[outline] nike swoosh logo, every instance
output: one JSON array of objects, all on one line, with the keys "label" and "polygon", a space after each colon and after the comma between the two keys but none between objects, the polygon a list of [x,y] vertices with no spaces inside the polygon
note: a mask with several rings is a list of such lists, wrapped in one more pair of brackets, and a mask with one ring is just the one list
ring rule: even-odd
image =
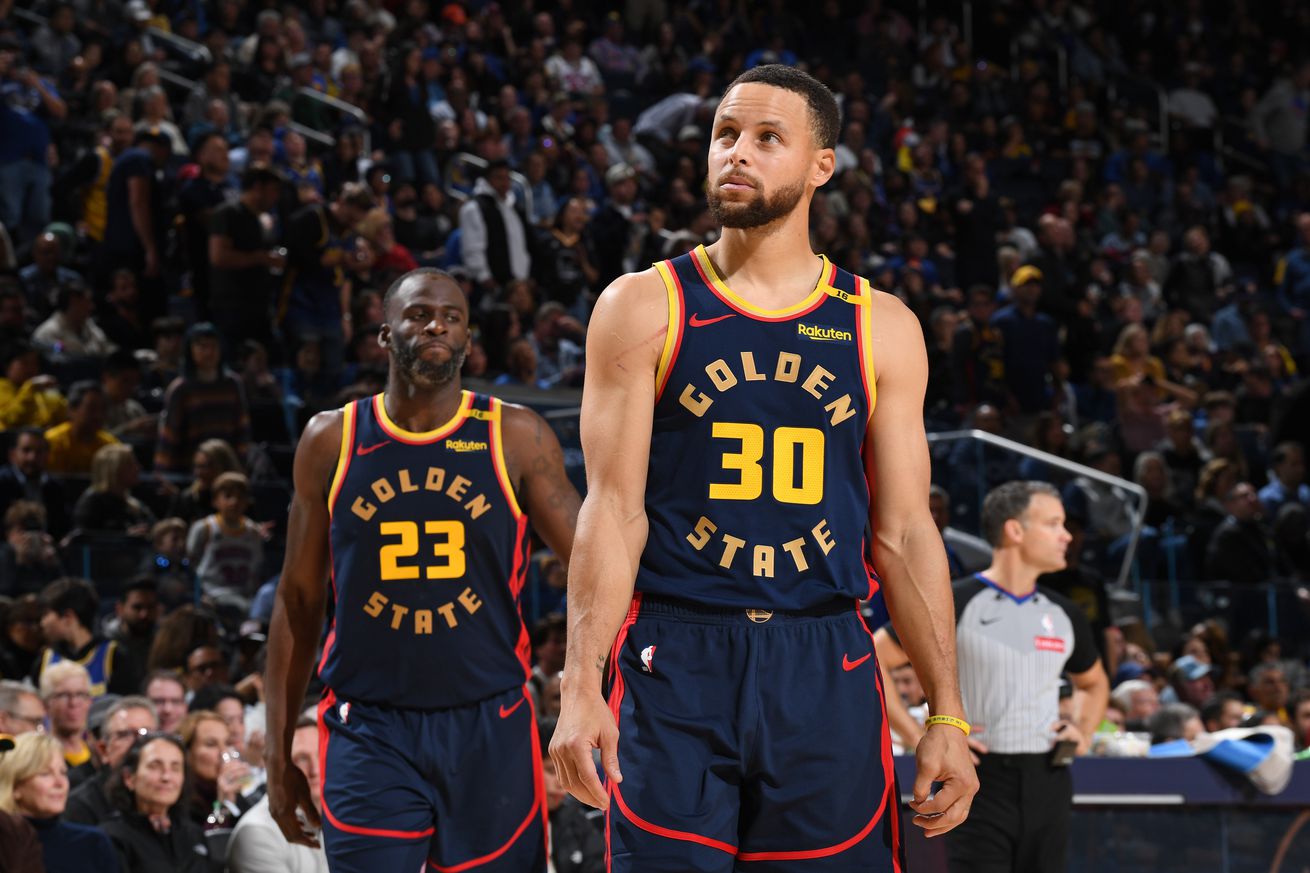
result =
[{"label": "nike swoosh logo", "polygon": [[357,448],[357,456],[361,457],[369,454],[385,446],[390,444],[393,440],[386,440],[377,444],[367,447],[360,445]]},{"label": "nike swoosh logo", "polygon": [[701,319],[698,313],[692,316],[688,322],[689,326],[693,328],[707,326],[736,316],[735,312],[717,317],[706,319]]},{"label": "nike swoosh logo", "polygon": [[872,653],[869,653],[853,661],[850,660],[848,655],[843,655],[842,665],[844,670],[848,672],[854,670],[870,658]]},{"label": "nike swoosh logo", "polygon": [[979,621],[980,625],[984,625],[984,626],[993,624],[1001,620],[999,616],[998,618],[986,619],[980,619]]},{"label": "nike swoosh logo", "polygon": [[523,704],[526,698],[520,698],[515,704],[507,708],[502,704],[499,709],[499,714],[502,719],[508,718],[512,714]]}]

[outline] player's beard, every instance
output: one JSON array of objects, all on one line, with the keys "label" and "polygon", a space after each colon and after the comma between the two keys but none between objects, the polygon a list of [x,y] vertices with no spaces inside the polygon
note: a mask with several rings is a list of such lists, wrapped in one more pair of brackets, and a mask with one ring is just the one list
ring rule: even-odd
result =
[{"label": "player's beard", "polygon": [[420,343],[400,341],[393,344],[396,365],[412,382],[434,386],[448,383],[456,377],[462,368],[466,354],[466,349],[452,350],[451,358],[443,362],[432,361],[422,356],[418,347]]},{"label": "player's beard", "polygon": [[790,214],[804,196],[805,187],[802,179],[791,186],[783,187],[770,197],[758,190],[753,198],[745,203],[729,202],[723,199],[714,185],[707,186],[707,204],[712,216],[724,228],[750,229],[768,225]]}]

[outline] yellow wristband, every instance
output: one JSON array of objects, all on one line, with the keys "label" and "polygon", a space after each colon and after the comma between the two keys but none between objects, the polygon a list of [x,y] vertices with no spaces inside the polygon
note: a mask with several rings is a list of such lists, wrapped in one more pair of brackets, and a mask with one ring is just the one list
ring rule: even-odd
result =
[{"label": "yellow wristband", "polygon": [[970,735],[971,731],[971,727],[968,722],[952,716],[940,715],[929,716],[925,721],[925,727],[929,727],[936,724],[941,724],[955,727],[962,731],[966,737]]}]

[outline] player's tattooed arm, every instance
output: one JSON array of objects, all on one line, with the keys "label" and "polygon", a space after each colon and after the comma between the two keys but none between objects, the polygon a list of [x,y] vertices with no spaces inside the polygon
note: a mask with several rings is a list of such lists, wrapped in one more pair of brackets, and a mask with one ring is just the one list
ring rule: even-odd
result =
[{"label": "player's tattooed arm", "polygon": [[554,432],[539,414],[523,407],[506,404],[503,408],[503,427],[507,467],[521,506],[528,515],[533,527],[552,550],[567,564],[570,557],[581,499],[565,472],[563,451]]}]

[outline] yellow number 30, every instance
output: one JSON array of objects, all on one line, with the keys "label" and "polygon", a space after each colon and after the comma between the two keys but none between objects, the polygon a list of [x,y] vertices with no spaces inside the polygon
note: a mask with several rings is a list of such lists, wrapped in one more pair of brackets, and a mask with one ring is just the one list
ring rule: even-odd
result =
[{"label": "yellow number 30", "polygon": [[[465,527],[461,521],[429,521],[424,524],[424,534],[444,537],[433,544],[433,556],[443,562],[425,565],[423,575],[428,580],[459,578],[465,574]],[[419,535],[418,524],[414,522],[384,522],[378,527],[382,536],[399,536],[400,542],[383,545],[379,554],[381,580],[386,581],[409,580],[421,578],[418,564],[402,565],[399,559],[415,557],[419,551]]]},{"label": "yellow number 30", "polygon": [[[773,449],[772,493],[777,502],[814,506],[822,501],[825,439],[823,431],[813,428],[780,427],[773,432]],[[760,462],[764,454],[765,436],[763,428],[756,424],[732,422],[713,422],[711,435],[717,439],[734,439],[740,443],[740,452],[724,452],[722,463],[723,469],[738,471],[738,481],[734,483],[710,483],[709,498],[724,500],[754,500],[762,494],[763,470]],[[800,447],[801,463],[800,475],[797,483],[796,448]]]}]

